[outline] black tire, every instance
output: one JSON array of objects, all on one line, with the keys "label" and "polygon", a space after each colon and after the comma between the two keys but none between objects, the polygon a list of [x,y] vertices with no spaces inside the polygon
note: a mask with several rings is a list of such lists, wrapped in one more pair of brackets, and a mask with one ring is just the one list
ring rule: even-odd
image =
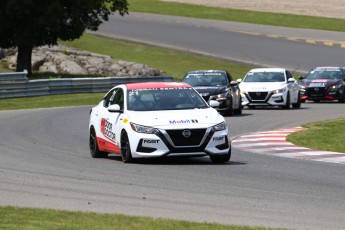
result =
[{"label": "black tire", "polygon": [[89,137],[89,143],[90,153],[93,158],[104,158],[108,156],[108,153],[104,152],[99,150],[98,146],[96,133],[93,127],[91,127]]},{"label": "black tire", "polygon": [[241,115],[242,113],[242,111],[243,107],[241,102],[242,102],[240,98],[239,104],[239,108],[234,111],[235,114],[237,115]]},{"label": "black tire", "polygon": [[233,107],[232,101],[232,97],[228,105],[228,108],[224,111],[224,115],[227,116],[232,116],[234,113],[234,111],[232,107]]},{"label": "black tire", "polygon": [[292,104],[292,106],[294,109],[298,109],[301,108],[301,101],[300,94],[298,94],[298,99],[297,103]]},{"label": "black tire", "polygon": [[227,154],[221,155],[210,155],[210,160],[211,158],[212,163],[216,164],[220,164],[225,163],[229,161],[231,157],[231,148],[230,148]]},{"label": "black tire", "polygon": [[285,109],[290,109],[291,105],[290,99],[290,95],[288,92],[287,97],[286,104],[282,107]]},{"label": "black tire", "polygon": [[343,92],[343,97],[338,99],[338,102],[341,103],[345,103],[345,92]]},{"label": "black tire", "polygon": [[133,162],[133,160],[131,152],[129,140],[126,132],[123,132],[121,136],[121,153],[122,161],[125,163],[129,163]]}]

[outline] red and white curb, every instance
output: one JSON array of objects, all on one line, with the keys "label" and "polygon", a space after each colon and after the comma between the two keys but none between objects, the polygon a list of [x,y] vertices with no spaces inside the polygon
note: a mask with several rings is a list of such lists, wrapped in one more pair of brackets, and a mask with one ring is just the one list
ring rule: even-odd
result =
[{"label": "red and white curb", "polygon": [[270,155],[300,159],[320,161],[326,162],[337,163],[345,164],[345,153],[332,152],[328,151],[320,151],[298,146],[286,141],[286,137],[290,134],[297,131],[304,129],[303,127],[294,127],[296,128],[285,129],[273,131],[268,131],[255,133],[242,136],[235,138],[232,142],[232,147],[251,152]]}]

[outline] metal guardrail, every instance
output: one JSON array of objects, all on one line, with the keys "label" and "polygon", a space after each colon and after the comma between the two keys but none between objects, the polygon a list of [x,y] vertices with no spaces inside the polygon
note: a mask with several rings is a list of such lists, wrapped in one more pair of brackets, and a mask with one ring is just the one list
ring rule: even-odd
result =
[{"label": "metal guardrail", "polygon": [[[135,82],[146,82],[163,81],[168,82],[173,81],[173,77],[169,76],[140,76],[134,77],[130,76],[124,77],[110,77],[88,78],[73,78],[55,79],[33,80],[24,80],[19,78],[21,77],[17,76],[9,80],[0,80],[0,98],[12,98],[21,97],[42,96],[49,95],[66,94],[83,93],[106,92],[111,88],[116,85],[124,83]],[[0,78],[3,78],[2,73],[0,73]]]},{"label": "metal guardrail", "polygon": [[12,82],[17,82],[22,81],[24,82],[28,80],[27,76],[28,72],[29,71],[25,70],[22,72],[10,72],[0,73],[0,85],[1,83]]}]

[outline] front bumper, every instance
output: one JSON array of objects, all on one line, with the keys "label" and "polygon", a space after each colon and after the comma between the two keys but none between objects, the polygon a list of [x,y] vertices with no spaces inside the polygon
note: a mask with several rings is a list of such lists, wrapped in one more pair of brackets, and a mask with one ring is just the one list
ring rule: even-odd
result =
[{"label": "front bumper", "polygon": [[301,100],[338,100],[343,98],[344,96],[344,91],[343,89],[335,90],[337,91],[332,91],[327,88],[323,87],[310,87],[302,90],[300,90]]},{"label": "front bumper", "polygon": [[189,129],[192,133],[191,137],[183,137],[182,132],[186,129],[178,129],[176,130],[159,130],[159,133],[155,134],[149,134],[131,133],[130,137],[130,142],[133,158],[144,158],[168,156],[201,156],[219,154],[227,154],[230,148],[230,142],[227,135],[228,131],[225,130],[213,132],[209,129]]},{"label": "front bumper", "polygon": [[273,94],[270,92],[248,92],[242,95],[242,106],[283,106],[286,104],[287,94],[285,93],[279,93]]}]

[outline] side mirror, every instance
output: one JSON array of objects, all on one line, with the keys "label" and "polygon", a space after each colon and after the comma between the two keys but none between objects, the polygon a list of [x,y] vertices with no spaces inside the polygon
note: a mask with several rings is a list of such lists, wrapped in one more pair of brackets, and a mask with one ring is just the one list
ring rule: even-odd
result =
[{"label": "side mirror", "polygon": [[305,76],[299,76],[300,81],[301,80],[305,79]]},{"label": "side mirror", "polygon": [[119,105],[118,104],[114,104],[112,105],[111,105],[108,107],[108,111],[111,112],[122,112],[122,111]]},{"label": "side mirror", "polygon": [[236,81],[231,81],[230,84],[232,86],[238,85],[238,82]]},{"label": "side mirror", "polygon": [[293,78],[289,78],[288,81],[288,83],[295,83],[297,81]]},{"label": "side mirror", "polygon": [[218,101],[214,100],[210,100],[209,103],[210,107],[214,108],[218,108],[220,104]]},{"label": "side mirror", "polygon": [[236,80],[238,82],[236,83],[241,83],[242,81],[242,79],[240,78]]}]

